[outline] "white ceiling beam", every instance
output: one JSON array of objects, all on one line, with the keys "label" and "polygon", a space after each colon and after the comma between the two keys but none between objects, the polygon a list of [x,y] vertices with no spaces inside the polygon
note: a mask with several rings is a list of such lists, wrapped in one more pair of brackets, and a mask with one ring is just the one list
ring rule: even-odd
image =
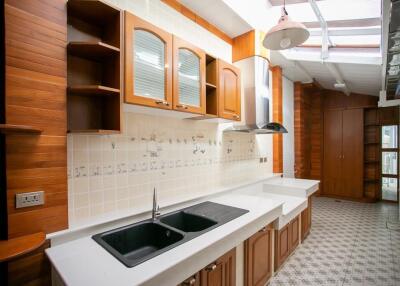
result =
[{"label": "white ceiling beam", "polygon": [[[382,58],[380,54],[372,55],[365,56],[347,53],[334,53],[332,52],[329,58],[323,61],[333,63],[358,64],[377,65],[382,65]],[[280,52],[286,59],[290,60],[301,61],[322,62],[320,57],[320,53],[316,52],[307,51],[302,51],[294,49],[289,50],[284,50]]]},{"label": "white ceiling beam", "polygon": [[334,63],[324,63],[324,64],[327,68],[331,74],[335,79],[338,84],[343,84],[344,86],[343,91],[346,95],[350,95],[350,91],[348,89],[346,85],[346,83],[342,75]]},{"label": "white ceiling beam", "polygon": [[[377,26],[373,27],[357,28],[344,29],[343,27],[342,29],[338,28],[328,28],[328,32],[329,36],[350,36],[371,35],[380,35],[381,33],[381,27]],[[310,32],[310,36],[321,36],[323,31],[319,30],[313,30],[311,31]]]},{"label": "white ceiling beam", "polygon": [[311,5],[312,9],[320,24],[322,36],[321,41],[322,39],[321,46],[321,58],[324,60],[328,58],[329,56],[329,45],[333,46],[333,44],[329,37],[328,30],[328,26],[319,9],[317,4],[315,0],[309,0],[309,4]]}]

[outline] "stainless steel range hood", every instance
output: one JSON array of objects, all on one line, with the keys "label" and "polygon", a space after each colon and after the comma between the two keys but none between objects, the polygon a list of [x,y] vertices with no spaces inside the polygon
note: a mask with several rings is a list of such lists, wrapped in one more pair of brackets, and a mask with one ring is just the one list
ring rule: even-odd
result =
[{"label": "stainless steel range hood", "polygon": [[227,132],[242,132],[260,134],[264,134],[287,133],[287,131],[281,124],[270,121],[270,101],[269,64],[267,60],[261,57],[255,56],[239,61],[234,64],[241,69],[242,82],[244,89],[244,115],[242,115],[245,120],[245,122],[235,124],[231,127],[223,131]]}]

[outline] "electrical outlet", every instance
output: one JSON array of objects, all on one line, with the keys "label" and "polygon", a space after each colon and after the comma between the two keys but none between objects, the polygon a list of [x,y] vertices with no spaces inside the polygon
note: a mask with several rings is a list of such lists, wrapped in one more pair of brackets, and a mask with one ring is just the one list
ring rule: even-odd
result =
[{"label": "electrical outlet", "polygon": [[263,158],[261,156],[259,159],[259,163],[263,163]]},{"label": "electrical outlet", "polygon": [[265,158],[264,156],[263,161],[265,163],[268,161],[266,156]]},{"label": "electrical outlet", "polygon": [[16,209],[21,208],[35,206],[44,204],[44,193],[43,191],[40,191],[36,192],[22,193],[16,194]]}]

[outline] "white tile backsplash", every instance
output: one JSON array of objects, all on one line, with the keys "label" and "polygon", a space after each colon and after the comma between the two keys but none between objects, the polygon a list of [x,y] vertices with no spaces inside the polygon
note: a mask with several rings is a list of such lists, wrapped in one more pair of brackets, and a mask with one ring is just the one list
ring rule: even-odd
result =
[{"label": "white tile backsplash", "polygon": [[252,178],[272,171],[272,161],[270,157],[267,163],[259,164],[259,157],[269,156],[265,150],[270,150],[272,136],[256,136],[251,134],[233,133],[222,133],[221,126],[209,123],[129,113],[124,113],[125,132],[120,135],[110,135],[104,136],[68,134],[68,180],[70,225],[74,226],[108,212],[121,211],[151,206],[152,191],[155,186],[158,190],[160,203],[184,197],[188,198],[209,194],[224,186]]}]

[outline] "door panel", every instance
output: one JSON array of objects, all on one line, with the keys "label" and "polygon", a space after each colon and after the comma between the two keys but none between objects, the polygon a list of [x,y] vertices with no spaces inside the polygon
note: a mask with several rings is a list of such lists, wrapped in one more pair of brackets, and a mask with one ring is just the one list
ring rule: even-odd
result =
[{"label": "door panel", "polygon": [[173,89],[173,108],[176,110],[201,114],[205,114],[206,110],[206,86],[205,75],[206,55],[202,50],[174,36],[173,42],[174,56]]},{"label": "door panel", "polygon": [[245,242],[245,285],[250,286],[259,286],[264,285],[268,281],[272,274],[272,231],[265,228],[264,229],[255,234],[251,237]]},{"label": "door panel", "polygon": [[220,60],[218,61],[219,77],[219,117],[234,120],[240,121],[241,105],[241,89],[240,74],[240,70],[232,65],[231,65]]},{"label": "door panel", "polygon": [[342,167],[342,127],[343,125],[342,110],[326,110],[324,113],[324,142],[323,175],[323,193],[329,195],[337,195],[339,196],[343,194],[341,179]]},{"label": "door panel", "polygon": [[290,253],[292,253],[298,245],[299,243],[299,217],[297,217],[291,221],[289,228],[290,232]]},{"label": "door panel", "polygon": [[343,196],[353,198],[363,198],[363,173],[364,163],[363,158],[364,150],[363,152],[364,144],[364,125],[363,121],[364,115],[363,109],[353,109],[349,110],[343,110],[343,147],[342,166]]},{"label": "door panel", "polygon": [[290,253],[290,240],[289,225],[288,223],[285,227],[280,230],[276,230],[275,233],[275,259],[274,268],[276,272],[282,264],[289,255]]},{"label": "door panel", "polygon": [[161,108],[168,109],[172,109],[172,34],[168,33],[137,17],[125,11],[125,101],[129,103]]},{"label": "door panel", "polygon": [[234,286],[236,279],[236,249],[234,248],[219,258],[213,263],[209,265],[201,271],[201,286]]}]

